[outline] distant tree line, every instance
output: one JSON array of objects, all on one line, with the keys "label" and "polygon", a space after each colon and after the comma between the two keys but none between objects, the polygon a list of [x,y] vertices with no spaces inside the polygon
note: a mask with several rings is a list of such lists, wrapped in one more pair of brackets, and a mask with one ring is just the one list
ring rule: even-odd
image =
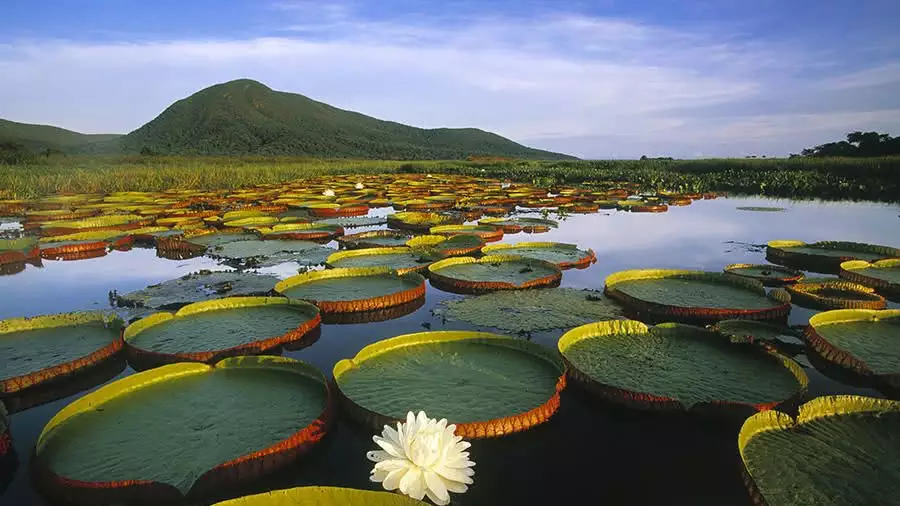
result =
[{"label": "distant tree line", "polygon": [[900,155],[900,137],[893,137],[889,135],[876,132],[857,132],[847,133],[846,140],[831,142],[802,150],[801,156],[814,157],[872,157],[896,155]]}]

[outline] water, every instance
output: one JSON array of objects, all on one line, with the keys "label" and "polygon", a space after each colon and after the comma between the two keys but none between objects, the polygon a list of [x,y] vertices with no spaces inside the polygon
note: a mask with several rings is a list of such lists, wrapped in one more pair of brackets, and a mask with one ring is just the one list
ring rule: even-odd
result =
[{"label": "water", "polygon": [[[588,504],[751,505],[743,485],[735,438],[741,424],[638,412],[602,403],[570,386],[563,392],[561,408],[549,422],[530,431],[504,438],[475,441],[471,450],[477,473],[469,493],[454,496],[453,505],[557,504],[580,502]],[[701,201],[660,214],[636,214],[613,211],[571,216],[547,234],[508,234],[502,242],[555,241],[572,243],[595,250],[599,262],[587,269],[564,271],[562,286],[601,289],[608,273],[635,268],[674,268],[718,271],[730,263],[765,263],[764,249],[752,246],[778,239],[857,241],[900,247],[900,221],[896,204],[796,202],[753,198],[721,198]],[[108,291],[115,289],[122,293],[201,269],[217,268],[216,262],[206,257],[179,261],[157,258],[153,249],[135,249],[94,259],[68,262],[44,261],[41,268],[30,266],[18,274],[0,277],[0,319],[108,307]],[[298,464],[251,486],[225,491],[227,497],[301,485],[330,485],[377,490],[378,486],[367,480],[371,466],[364,453],[373,448],[370,431],[342,419],[319,448]],[[442,322],[429,312],[441,300],[460,297],[429,288],[425,305],[410,315],[385,322],[323,326],[320,339],[310,347],[284,354],[311,363],[330,375],[334,362],[355,355],[363,346],[388,337],[418,331],[473,328],[458,322]],[[35,491],[28,475],[28,463],[35,441],[47,420],[84,391],[12,415],[13,442],[19,462],[0,504],[22,506],[49,504]],[[808,397],[842,393],[882,396],[879,392],[841,383],[807,366],[810,384]],[[531,340],[554,349],[561,330],[534,335]],[[814,312],[794,306],[789,324],[803,325]],[[284,277],[294,274],[296,267],[289,264],[260,270]],[[747,206],[785,207],[785,212],[756,212],[735,210]],[[129,367],[117,372],[114,364],[98,375],[121,377],[133,373]]]}]

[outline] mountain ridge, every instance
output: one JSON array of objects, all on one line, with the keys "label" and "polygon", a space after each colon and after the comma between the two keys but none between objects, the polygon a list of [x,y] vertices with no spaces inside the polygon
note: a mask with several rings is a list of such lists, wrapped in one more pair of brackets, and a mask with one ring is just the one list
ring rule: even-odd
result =
[{"label": "mountain ridge", "polygon": [[[252,79],[237,79],[204,88],[171,104],[149,122],[123,136],[105,135],[94,137],[62,129],[68,137],[61,150],[71,152],[142,153],[170,155],[213,155],[302,156],[332,158],[405,159],[463,159],[469,157],[495,156],[530,159],[577,159],[568,155],[528,147],[496,134],[475,128],[443,128],[425,129],[379,119],[358,112],[341,109],[299,94],[274,90]],[[29,139],[20,133],[18,138],[36,146],[41,139]],[[73,143],[79,134],[87,143]],[[30,130],[47,135],[47,130]],[[0,130],[0,143],[6,138]]]}]

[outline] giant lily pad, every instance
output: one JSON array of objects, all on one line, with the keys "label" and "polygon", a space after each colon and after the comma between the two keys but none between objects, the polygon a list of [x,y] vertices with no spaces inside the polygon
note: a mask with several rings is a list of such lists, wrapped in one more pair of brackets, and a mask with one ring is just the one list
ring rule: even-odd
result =
[{"label": "giant lily pad", "polygon": [[0,393],[10,393],[58,378],[70,375],[104,361],[119,352],[122,348],[121,331],[124,323],[114,315],[97,312],[83,312],[48,315],[28,318],[15,318],[0,321],[0,389]]},{"label": "giant lily pad", "polygon": [[776,345],[803,346],[805,343],[800,332],[788,327],[752,320],[724,320],[716,323],[712,329],[734,340],[746,340],[750,339],[772,343]]},{"label": "giant lily pad", "polygon": [[872,377],[891,386],[900,386],[900,310],[837,310],[820,313],[811,317],[807,329],[807,338],[812,348],[827,361],[866,377]]},{"label": "giant lily pad", "polygon": [[334,268],[351,267],[388,267],[400,273],[425,271],[429,265],[440,257],[436,254],[432,254],[425,250],[417,250],[406,247],[396,247],[392,248],[371,248],[339,251],[330,255],[326,261],[326,266]]},{"label": "giant lily pad", "polygon": [[401,494],[379,491],[361,490],[347,488],[320,486],[309,486],[267,492],[238,498],[218,503],[212,506],[286,506],[290,505],[325,506],[348,506],[352,505],[377,506],[428,506],[428,504],[411,498]]},{"label": "giant lily pad", "polygon": [[27,260],[35,259],[40,257],[40,251],[37,240],[33,238],[21,238],[17,239],[0,239],[0,265],[25,262]]},{"label": "giant lily pad", "polygon": [[123,335],[130,360],[145,364],[168,363],[178,361],[191,361],[213,363],[230,356],[260,354],[290,342],[298,341],[320,325],[319,309],[305,302],[278,297],[233,297],[189,304],[174,314],[166,312],[157,313],[129,325]]},{"label": "giant lily pad", "polygon": [[346,235],[336,238],[337,242],[346,249],[369,248],[394,247],[404,246],[413,237],[411,233],[391,230],[378,230]]},{"label": "giant lily pad", "polygon": [[841,263],[839,276],[850,281],[874,288],[890,296],[900,296],[900,258],[894,258],[877,261],[871,263],[864,261],[850,261]]},{"label": "giant lily pad", "polygon": [[834,241],[826,241],[809,244],[794,240],[769,241],[766,251],[767,258],[773,262],[801,268],[807,270],[831,274],[838,274],[842,262],[852,260],[864,260],[869,261],[900,257],[900,249],[887,246],[874,245],[862,243]]},{"label": "giant lily pad", "polygon": [[314,223],[318,224],[327,225],[348,228],[383,225],[387,223],[386,217],[353,216],[349,216],[345,217],[336,217],[319,220]]},{"label": "giant lily pad", "polygon": [[804,282],[787,286],[786,289],[791,296],[792,302],[801,306],[816,309],[883,309],[886,305],[886,300],[879,295],[875,294],[873,289],[856,283],[834,279],[835,280],[815,280],[811,279]]},{"label": "giant lily pad", "polygon": [[474,254],[478,252],[484,247],[485,243],[478,235],[461,234],[459,235],[446,236],[438,235],[423,235],[412,238],[407,241],[406,245],[412,248],[430,250],[442,256],[461,256]]},{"label": "giant lily pad", "polygon": [[439,307],[433,310],[433,314],[452,320],[458,320],[475,325],[522,333],[564,328],[570,328],[596,321],[624,317],[622,309],[598,292],[568,288],[549,288],[520,291],[500,291],[474,297],[443,301]]},{"label": "giant lily pad", "polygon": [[213,250],[226,244],[239,241],[258,240],[258,236],[256,234],[244,232],[208,232],[199,234],[190,234],[184,239],[188,242]]},{"label": "giant lily pad", "polygon": [[159,309],[176,309],[190,303],[203,301],[225,296],[238,296],[265,295],[272,291],[279,278],[274,276],[240,272],[218,271],[200,271],[121,295],[116,295],[116,301],[119,306],[132,307],[143,307]]},{"label": "giant lily pad", "polygon": [[400,212],[387,216],[387,223],[389,227],[397,229],[404,229],[420,231],[426,231],[435,226],[459,222],[459,220],[451,216],[443,214],[427,212]]},{"label": "giant lily pad", "polygon": [[327,242],[339,236],[343,235],[344,229],[340,226],[318,222],[312,223],[286,223],[274,225],[270,228],[259,228],[257,231],[263,239],[285,239]]},{"label": "giant lily pad", "polygon": [[773,265],[749,264],[732,264],[724,267],[724,272],[738,276],[754,279],[759,281],[766,286],[780,286],[802,280],[805,276],[802,272],[784,267]]},{"label": "giant lily pad", "polygon": [[900,495],[900,402],[857,396],[842,395],[819,397],[801,406],[796,420],[778,411],[768,411],[756,414],[745,421],[738,438],[738,446],[745,468],[746,484],[757,503],[772,506],[885,506],[895,503]]},{"label": "giant lily pad", "polygon": [[313,242],[298,240],[273,240],[269,241],[257,240],[242,240],[240,241],[229,242],[208,250],[209,255],[225,259],[235,264],[257,267],[272,266],[287,262],[296,262],[302,265],[313,265],[322,264],[334,250]]},{"label": "giant lily pad", "polygon": [[757,281],[720,273],[680,270],[641,269],[617,272],[606,278],[606,294],[624,304],[627,308],[652,318],[711,319],[715,320],[732,319],[780,319],[785,317],[791,310],[790,296],[781,289],[773,290],[767,295],[763,285]]},{"label": "giant lily pad", "polygon": [[429,228],[429,233],[433,235],[445,235],[449,236],[460,235],[474,235],[479,237],[485,242],[494,242],[503,239],[503,232],[500,228],[484,225],[442,225]]},{"label": "giant lily pad", "polygon": [[503,244],[487,246],[482,249],[482,253],[486,255],[516,255],[545,261],[555,264],[561,269],[578,268],[585,268],[597,261],[593,249],[582,250],[573,244],[550,242],[523,242],[515,244]]},{"label": "giant lily pad", "polygon": [[602,398],[642,409],[656,409],[668,411],[693,411],[727,415],[746,415],[755,411],[768,409],[801,397],[809,381],[802,369],[790,359],[747,342],[733,341],[706,329],[685,325],[668,323],[650,327],[640,322],[613,320],[584,325],[569,331],[560,338],[558,348],[568,363],[571,377]]},{"label": "giant lily pad", "polygon": [[404,335],[380,341],[365,347],[353,358],[339,361],[334,368],[334,380],[343,395],[350,414],[360,420],[376,427],[402,419],[409,410],[423,410],[431,415],[457,424],[456,434],[470,438],[493,437],[520,431],[547,420],[559,406],[559,393],[565,386],[564,368],[558,357],[542,346],[526,341],[488,333],[460,331],[442,331]]},{"label": "giant lily pad", "polygon": [[168,365],[119,379],[69,404],[48,422],[37,441],[33,460],[34,476],[41,490],[55,497],[65,497],[73,502],[110,504],[134,502],[167,504],[221,492],[223,488],[247,481],[289,463],[324,437],[331,415],[328,390],[324,376],[313,367],[298,361],[277,356],[228,358],[214,365],[182,363]]},{"label": "giant lily pad", "polygon": [[341,313],[379,310],[402,305],[425,296],[425,278],[414,272],[399,274],[387,267],[369,267],[367,268],[343,268],[306,272],[280,281],[275,287],[276,291],[289,298],[305,300],[317,305],[323,313]]},{"label": "giant lily pad", "polygon": [[432,285],[442,290],[458,293],[479,293],[497,290],[512,290],[532,288],[558,286],[562,273],[553,263],[516,256],[500,255],[489,255],[478,259],[471,257],[456,257],[439,261],[429,266],[429,275]]}]

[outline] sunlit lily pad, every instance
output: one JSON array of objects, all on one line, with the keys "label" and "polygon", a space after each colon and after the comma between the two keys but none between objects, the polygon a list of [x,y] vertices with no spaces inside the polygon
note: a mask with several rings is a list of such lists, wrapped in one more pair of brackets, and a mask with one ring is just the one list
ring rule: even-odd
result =
[{"label": "sunlit lily pad", "polygon": [[449,236],[460,235],[474,235],[479,237],[486,242],[493,242],[501,240],[503,236],[503,230],[496,227],[481,225],[442,225],[429,228],[429,233],[433,235],[445,235]]},{"label": "sunlit lily pad", "polygon": [[370,267],[368,268],[338,268],[321,271],[310,271],[280,281],[274,288],[277,292],[289,298],[305,300],[318,306],[323,313],[340,313],[379,310],[405,304],[425,296],[425,278],[414,272],[399,274],[387,267]]},{"label": "sunlit lily pad", "polygon": [[900,296],[900,258],[894,258],[877,261],[871,263],[864,261],[851,261],[840,263],[840,277],[878,290],[889,296]]},{"label": "sunlit lily pad", "polygon": [[260,354],[290,342],[298,341],[320,324],[319,310],[314,306],[305,302],[278,297],[232,297],[194,303],[183,307],[175,314],[164,312],[154,314],[129,325],[123,335],[130,362],[134,360],[144,365],[188,361],[213,363],[230,356]]},{"label": "sunlit lily pad", "polygon": [[474,254],[480,251],[484,247],[485,243],[478,235],[461,234],[459,235],[446,236],[438,235],[423,235],[412,238],[407,241],[406,245],[415,249],[422,249],[431,250],[442,256],[461,256]]},{"label": "sunlit lily pad", "polygon": [[489,255],[478,259],[471,257],[456,257],[439,261],[429,266],[429,277],[433,286],[442,290],[458,293],[480,293],[498,290],[515,290],[531,288],[558,286],[562,273],[553,263],[516,256],[500,255]]},{"label": "sunlit lily pad", "polygon": [[38,439],[33,460],[33,476],[41,490],[52,497],[66,497],[79,502],[113,504],[138,502],[160,504],[182,503],[184,497],[198,498],[220,493],[224,489],[255,478],[291,462],[325,436],[331,412],[325,377],[311,366],[292,359],[266,356],[228,358],[212,366],[198,363],[171,364],[122,378],[69,404],[48,422]]},{"label": "sunlit lily pad", "polygon": [[622,309],[598,292],[568,288],[549,288],[520,291],[500,291],[474,297],[443,301],[439,307],[433,310],[433,314],[452,320],[456,320],[483,327],[490,327],[512,332],[532,332],[562,328],[570,328],[596,321],[624,317]]},{"label": "sunlit lily pad", "polygon": [[419,250],[406,247],[395,247],[393,248],[371,248],[348,250],[336,252],[330,255],[326,261],[326,266],[333,268],[360,267],[388,267],[400,273],[426,271],[429,265],[441,257],[426,250]]},{"label": "sunlit lily pad", "polygon": [[117,305],[129,307],[143,307],[159,309],[176,309],[187,304],[228,296],[240,296],[265,295],[272,291],[278,280],[276,276],[230,271],[200,271],[147,287],[143,289],[116,296]]},{"label": "sunlit lily pad", "polygon": [[640,322],[628,320],[613,320],[584,325],[569,331],[560,338],[558,348],[568,363],[571,377],[604,399],[638,408],[671,411],[693,411],[727,415],[746,415],[755,411],[768,409],[799,398],[805,390],[808,382],[806,375],[796,363],[777,353],[746,342],[735,342],[712,331],[687,325],[668,323],[650,327]]},{"label": "sunlit lily pad", "polygon": [[802,280],[805,276],[802,272],[792,269],[776,265],[754,264],[732,264],[724,267],[724,272],[735,275],[758,280],[766,286],[780,286]]},{"label": "sunlit lily pad", "polygon": [[348,249],[390,247],[398,247],[406,245],[413,236],[411,232],[406,232],[391,230],[376,230],[341,236],[336,239],[341,246]]},{"label": "sunlit lily pad", "polygon": [[418,212],[411,211],[407,212],[400,212],[387,216],[387,223],[389,227],[397,229],[404,229],[420,231],[426,231],[434,226],[457,223],[461,221],[451,216],[443,214],[427,212]]},{"label": "sunlit lily pad", "polygon": [[257,231],[263,239],[292,240],[301,240],[323,242],[327,242],[339,236],[343,235],[344,231],[343,227],[336,225],[319,222],[312,223],[284,223],[275,225],[269,228],[259,228]]},{"label": "sunlit lily pad", "polygon": [[843,395],[819,397],[801,406],[796,421],[786,414],[774,410],[756,414],[745,421],[738,438],[738,446],[745,468],[745,481],[752,497],[757,498],[757,503],[772,506],[886,506],[895,503],[900,494],[900,402],[864,397]]},{"label": "sunlit lily pad", "polygon": [[787,286],[786,290],[790,293],[792,302],[800,306],[815,309],[882,309],[886,307],[886,300],[878,294],[874,293],[874,289],[855,283],[838,279],[830,280],[818,280],[810,279],[803,282]]},{"label": "sunlit lily pad", "polygon": [[516,255],[549,262],[555,264],[561,269],[578,268],[584,268],[596,262],[596,257],[592,249],[585,250],[579,249],[577,245],[553,242],[521,242],[523,243],[493,245],[482,248],[482,253],[486,255]]},{"label": "sunlit lily pad", "polygon": [[558,357],[548,349],[531,342],[494,334],[462,331],[413,333],[383,340],[365,347],[354,358],[339,361],[334,368],[334,380],[345,399],[349,414],[375,427],[402,419],[409,410],[423,410],[430,415],[457,424],[456,434],[469,438],[493,437],[520,431],[547,420],[559,406],[559,393],[565,386],[564,368]]},{"label": "sunlit lily pad", "polygon": [[811,317],[807,329],[807,338],[811,347],[825,360],[863,376],[870,377],[894,387],[900,386],[900,310],[837,310],[820,313]]},{"label": "sunlit lily pad", "polygon": [[11,393],[52,380],[70,375],[99,363],[118,353],[122,349],[121,330],[124,323],[114,315],[97,312],[79,312],[0,320],[0,389],[0,393]]},{"label": "sunlit lily pad", "polygon": [[428,506],[428,504],[411,498],[401,494],[387,492],[323,486],[309,486],[267,492],[238,498],[218,503],[212,506],[287,506],[291,505],[322,506]]},{"label": "sunlit lily pad", "polygon": [[38,245],[38,240],[33,238],[19,238],[17,239],[0,239],[0,265],[23,262],[40,257],[40,249]]},{"label": "sunlit lily pad", "polygon": [[208,250],[208,255],[225,259],[237,264],[257,267],[272,266],[287,262],[296,262],[302,265],[315,265],[322,264],[334,250],[313,242],[298,240],[243,240],[239,241],[229,242]]},{"label": "sunlit lily pad", "polygon": [[773,262],[783,264],[817,272],[832,274],[838,274],[842,262],[852,260],[863,260],[870,261],[900,257],[900,249],[884,246],[852,242],[826,241],[809,244],[801,241],[790,240],[769,241],[766,251],[767,259]]},{"label": "sunlit lily pad", "polygon": [[680,270],[643,269],[617,272],[607,277],[605,293],[636,313],[656,319],[667,318],[710,320],[739,319],[780,319],[785,317],[791,310],[790,297],[784,290],[776,289],[767,294],[762,284],[755,280],[738,277],[722,273]]}]

